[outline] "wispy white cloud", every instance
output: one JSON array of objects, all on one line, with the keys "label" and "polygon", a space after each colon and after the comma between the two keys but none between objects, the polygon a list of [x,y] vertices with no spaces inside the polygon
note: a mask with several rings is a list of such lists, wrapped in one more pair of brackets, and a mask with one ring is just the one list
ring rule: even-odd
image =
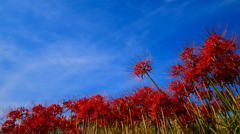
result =
[{"label": "wispy white cloud", "polygon": [[[15,28],[6,28],[7,34],[0,33],[2,37],[3,41],[5,37],[12,38],[12,41],[6,40],[0,45],[1,60],[0,65],[5,65],[4,61],[7,61],[11,67],[1,68],[0,71],[2,75],[0,87],[0,98],[1,106],[14,105],[28,103],[32,100],[46,100],[50,98],[60,98],[67,95],[104,92],[104,90],[109,90],[115,84],[116,84],[111,91],[114,92],[127,86],[128,81],[124,81],[124,72],[119,72],[125,69],[118,61],[122,62],[121,55],[126,58],[126,53],[130,47],[124,48],[114,52],[110,50],[116,50],[114,44],[106,49],[104,46],[108,39],[112,37],[110,33],[105,33],[104,40],[91,40],[91,38],[86,38],[85,33],[88,28],[91,32],[93,21],[92,23],[88,17],[84,15],[77,19],[70,17],[70,19],[76,20],[80,20],[78,28],[83,27],[86,31],[82,32],[77,33],[78,39],[67,36],[64,36],[54,31],[49,33],[45,33],[41,31],[35,31],[31,27],[27,27],[27,23],[22,24],[25,20],[21,18],[12,24],[18,26]],[[31,14],[37,14],[33,17],[43,16],[44,21],[48,20],[52,23],[66,15],[61,9],[55,10],[49,7],[54,5],[44,2],[38,3],[38,6],[31,6],[35,4],[28,1],[24,1],[21,3],[14,3],[18,8],[22,8],[22,13],[25,14],[28,12]],[[43,35],[45,34],[53,38],[51,41],[46,41]],[[115,37],[121,35],[123,32],[116,32]],[[105,85],[114,79],[118,80]],[[132,42],[131,45],[136,45],[137,43]],[[27,42],[18,41],[21,40],[27,40]],[[130,51],[134,53],[134,48]],[[125,40],[131,40],[131,37]],[[32,44],[23,44],[29,42]],[[100,26],[96,26],[95,27],[100,28]],[[74,17],[79,17],[78,15]]]},{"label": "wispy white cloud", "polygon": [[[55,96],[59,95],[58,99],[66,95],[72,95],[78,92],[79,94],[84,93],[91,93],[91,91],[87,91],[87,89],[97,89],[101,88],[101,91],[105,90],[101,86],[109,81],[114,77],[122,77],[121,73],[119,73],[119,65],[115,63],[119,56],[104,52],[103,54],[95,45],[83,44],[68,40],[66,41],[61,41],[48,45],[41,50],[38,50],[38,53],[34,54],[29,50],[23,50],[16,45],[13,44],[9,45],[5,44],[0,45],[0,52],[6,56],[2,57],[2,61],[7,60],[12,65],[18,65],[12,69],[11,68],[1,69],[2,74],[0,88],[0,102],[3,102],[7,105],[15,105],[16,101],[24,103],[28,103],[33,99],[43,100]],[[5,63],[0,61],[1,65]]]},{"label": "wispy white cloud", "polygon": [[185,2],[181,3],[178,4],[173,6],[167,3],[171,2],[171,0],[169,1],[165,4],[164,4],[157,8],[153,10],[150,14],[150,15],[154,15],[159,14],[166,16],[164,15],[170,16],[171,14],[171,17],[178,16],[184,11],[186,6],[188,6],[189,3],[190,5],[190,1]]}]

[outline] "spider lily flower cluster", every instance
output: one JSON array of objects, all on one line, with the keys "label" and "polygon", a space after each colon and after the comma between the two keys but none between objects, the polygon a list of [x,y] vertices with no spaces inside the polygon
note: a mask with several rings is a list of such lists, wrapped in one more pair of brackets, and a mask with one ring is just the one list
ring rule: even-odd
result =
[{"label": "spider lily flower cluster", "polygon": [[6,133],[21,134],[30,133],[64,133],[68,134],[106,133],[117,133],[121,134],[128,133],[192,133],[192,134],[199,133],[240,133],[239,123],[240,125],[240,103],[239,90],[240,80],[239,76],[240,72],[240,55],[237,53],[239,48],[236,38],[227,39],[222,35],[213,32],[206,40],[203,44],[198,47],[185,47],[183,52],[179,55],[181,62],[171,67],[170,76],[177,78],[169,84],[168,90],[174,93],[170,96],[159,88],[147,72],[152,72],[151,61],[147,60],[143,60],[136,63],[133,67],[133,74],[137,77],[143,78],[145,74],[153,81],[158,90],[145,86],[136,90],[133,94],[110,100],[103,96],[99,95],[95,95],[78,99],[69,100],[63,103],[63,105],[53,104],[48,106],[36,105],[29,109],[21,107],[8,113],[5,121],[2,125],[1,132]]},{"label": "spider lily flower cluster", "polygon": [[134,67],[134,74],[138,77],[139,77],[143,78],[144,74],[145,74],[153,69],[152,68],[150,65],[150,61],[148,60],[144,60],[146,61],[139,61]]}]

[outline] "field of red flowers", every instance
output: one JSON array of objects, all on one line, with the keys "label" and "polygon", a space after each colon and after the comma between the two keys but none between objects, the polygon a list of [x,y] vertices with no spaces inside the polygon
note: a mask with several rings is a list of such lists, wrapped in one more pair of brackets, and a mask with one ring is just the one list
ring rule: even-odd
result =
[{"label": "field of red flowers", "polygon": [[179,56],[180,60],[178,64],[172,66],[170,72],[171,75],[174,79],[169,86],[168,90],[173,93],[169,95],[159,88],[152,78],[149,73],[152,69],[151,64],[153,62],[148,59],[142,59],[136,63],[132,68],[132,74],[141,79],[149,79],[152,81],[154,86],[145,86],[136,90],[133,94],[110,100],[103,96],[99,95],[94,95],[90,97],[86,97],[79,99],[68,100],[62,104],[53,104],[48,106],[39,104],[29,109],[21,107],[9,112],[6,117],[6,121],[2,125],[0,133],[27,134],[45,134],[49,133],[78,134],[86,133],[107,134],[130,134],[135,133],[158,134],[163,133],[182,134],[180,133],[205,134],[213,133],[220,134],[235,134],[240,133],[240,98],[239,93],[240,77],[240,66],[239,43],[236,35],[230,35],[225,29],[221,34],[213,30],[208,32],[208,36],[203,44],[192,44],[193,47],[184,47],[184,51]]}]

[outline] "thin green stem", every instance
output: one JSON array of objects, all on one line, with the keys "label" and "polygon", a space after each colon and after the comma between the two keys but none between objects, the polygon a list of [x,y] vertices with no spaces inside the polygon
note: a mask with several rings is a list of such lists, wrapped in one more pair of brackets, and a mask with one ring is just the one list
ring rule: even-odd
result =
[{"label": "thin green stem", "polygon": [[156,83],[149,74],[150,73],[146,72],[147,75],[156,87],[160,92],[163,92],[158,86]]}]

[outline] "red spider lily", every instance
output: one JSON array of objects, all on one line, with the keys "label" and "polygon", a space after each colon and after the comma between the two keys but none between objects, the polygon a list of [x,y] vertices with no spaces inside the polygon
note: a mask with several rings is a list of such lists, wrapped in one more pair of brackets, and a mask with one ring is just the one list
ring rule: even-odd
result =
[{"label": "red spider lily", "polygon": [[192,86],[191,83],[187,83],[187,85],[184,81],[176,80],[171,82],[169,88],[170,86],[170,90],[175,92],[175,95],[173,96],[176,96],[180,98],[181,98],[185,97],[194,92],[193,84]]},{"label": "red spider lily", "polygon": [[47,107],[43,107],[42,105],[38,105],[32,108],[32,113],[30,117],[24,121],[25,126],[29,126],[28,127],[27,129],[32,132],[38,132],[40,129],[42,133],[47,132],[48,132],[57,128],[61,127],[61,120],[62,109],[60,105],[54,104]]},{"label": "red spider lily", "polygon": [[182,52],[182,54],[180,56],[182,61],[187,61],[192,59],[197,56],[194,54],[194,52],[195,48],[191,47],[184,47],[184,52]]},{"label": "red spider lily", "polygon": [[111,104],[112,114],[114,115],[114,119],[117,121],[125,123],[130,123],[130,117],[132,116],[130,116],[132,112],[131,111],[133,107],[132,108],[132,103],[130,99],[130,97],[126,96],[125,97],[119,98],[114,99]]},{"label": "red spider lily", "polygon": [[80,99],[74,103],[72,105],[70,109],[74,114],[73,119],[74,117],[74,120],[77,124],[85,120],[95,121],[96,119],[98,120],[98,124],[101,125],[107,124],[110,120],[112,116],[111,115],[110,104],[100,95],[95,95],[89,98],[90,99],[84,98]]},{"label": "red spider lily", "polygon": [[153,103],[151,98],[153,95],[154,90],[151,88],[147,86],[145,86],[142,88],[137,90],[137,92],[135,92],[131,97],[130,95],[131,104],[132,102],[132,107],[135,107],[132,109],[132,113],[133,115],[135,120],[142,120],[143,116],[145,118],[150,118],[151,108],[150,108]]},{"label": "red spider lily", "polygon": [[[236,54],[237,45],[236,40],[234,37],[230,40],[218,35],[214,32],[213,35],[209,36],[206,40],[203,46],[199,48],[187,47],[186,46],[180,57],[184,64],[179,64],[172,66],[172,70],[169,72],[173,76],[177,76],[181,78],[181,83],[188,83],[184,85],[185,89],[189,84],[193,91],[194,87],[209,87],[210,84],[209,81],[210,78],[213,82],[222,83],[230,83],[238,79],[239,79],[240,54]],[[197,89],[195,88],[195,90],[199,90]],[[179,89],[177,93],[179,93]]]},{"label": "red spider lily", "polygon": [[150,100],[153,94],[151,94],[155,91],[153,89],[147,86],[142,87],[144,88],[138,89],[138,91],[133,94],[130,99],[132,100],[136,107],[138,107],[143,111],[147,113],[148,113],[149,110],[148,110],[152,102]]},{"label": "red spider lily", "polygon": [[2,124],[2,132],[7,133],[11,133],[14,129],[16,126],[15,122],[12,120],[6,120],[8,121],[4,121],[6,122]]},{"label": "red spider lily", "polygon": [[177,65],[173,65],[172,67],[172,71],[171,69],[170,73],[172,77],[176,76],[180,76],[184,70],[184,67],[182,65],[178,64]]},{"label": "red spider lily", "polygon": [[144,60],[146,61],[141,61],[137,62],[137,63],[134,67],[134,74],[138,77],[139,77],[143,78],[144,74],[145,74],[153,69],[152,68],[150,65],[151,62],[148,60]]},{"label": "red spider lily", "polygon": [[22,107],[21,107],[16,110],[12,111],[8,113],[7,118],[12,119],[14,121],[16,121],[18,119],[22,119],[26,116],[29,115],[29,110]]},{"label": "red spider lily", "polygon": [[[62,113],[62,108],[59,106],[61,105],[53,104],[48,107],[44,107],[41,105],[34,106],[31,111],[28,110],[24,108],[19,108],[16,110],[9,113],[8,118],[13,119],[10,121],[5,122],[5,128],[7,128],[9,129],[3,129],[4,133],[5,131],[9,131],[12,133],[16,133],[14,132],[21,133],[48,133],[48,132],[56,130],[58,128],[66,128],[61,125],[63,125],[61,121],[62,121],[61,115]],[[19,124],[15,121],[19,120],[20,122],[20,124]],[[9,128],[11,126],[11,131]],[[14,124],[14,125],[11,124],[15,123]]]},{"label": "red spider lily", "polygon": [[22,107],[21,107],[17,109],[8,113],[7,116],[8,120],[4,123],[3,123],[2,127],[2,131],[5,133],[15,133],[20,132],[21,127],[24,123],[24,120],[28,118],[29,114],[29,110]]},{"label": "red spider lily", "polygon": [[201,52],[199,56],[200,61],[199,62],[197,68],[196,66],[196,71],[205,75],[207,74],[211,74],[217,83],[218,82],[227,82],[231,81],[237,77],[239,76],[239,74],[240,58],[239,54],[236,54],[237,44],[235,40],[236,39],[232,40],[225,39],[225,38],[214,33],[212,36],[208,37],[208,38],[200,50]]},{"label": "red spider lily", "polygon": [[152,104],[150,108],[151,108],[151,117],[153,121],[156,121],[156,119],[161,118],[162,118],[162,110],[164,114],[164,116],[168,116],[168,117],[172,115],[172,113],[170,107],[169,108],[170,102],[169,104],[170,99],[168,95],[163,92],[155,91],[151,94],[151,98],[149,98],[152,102]]}]

